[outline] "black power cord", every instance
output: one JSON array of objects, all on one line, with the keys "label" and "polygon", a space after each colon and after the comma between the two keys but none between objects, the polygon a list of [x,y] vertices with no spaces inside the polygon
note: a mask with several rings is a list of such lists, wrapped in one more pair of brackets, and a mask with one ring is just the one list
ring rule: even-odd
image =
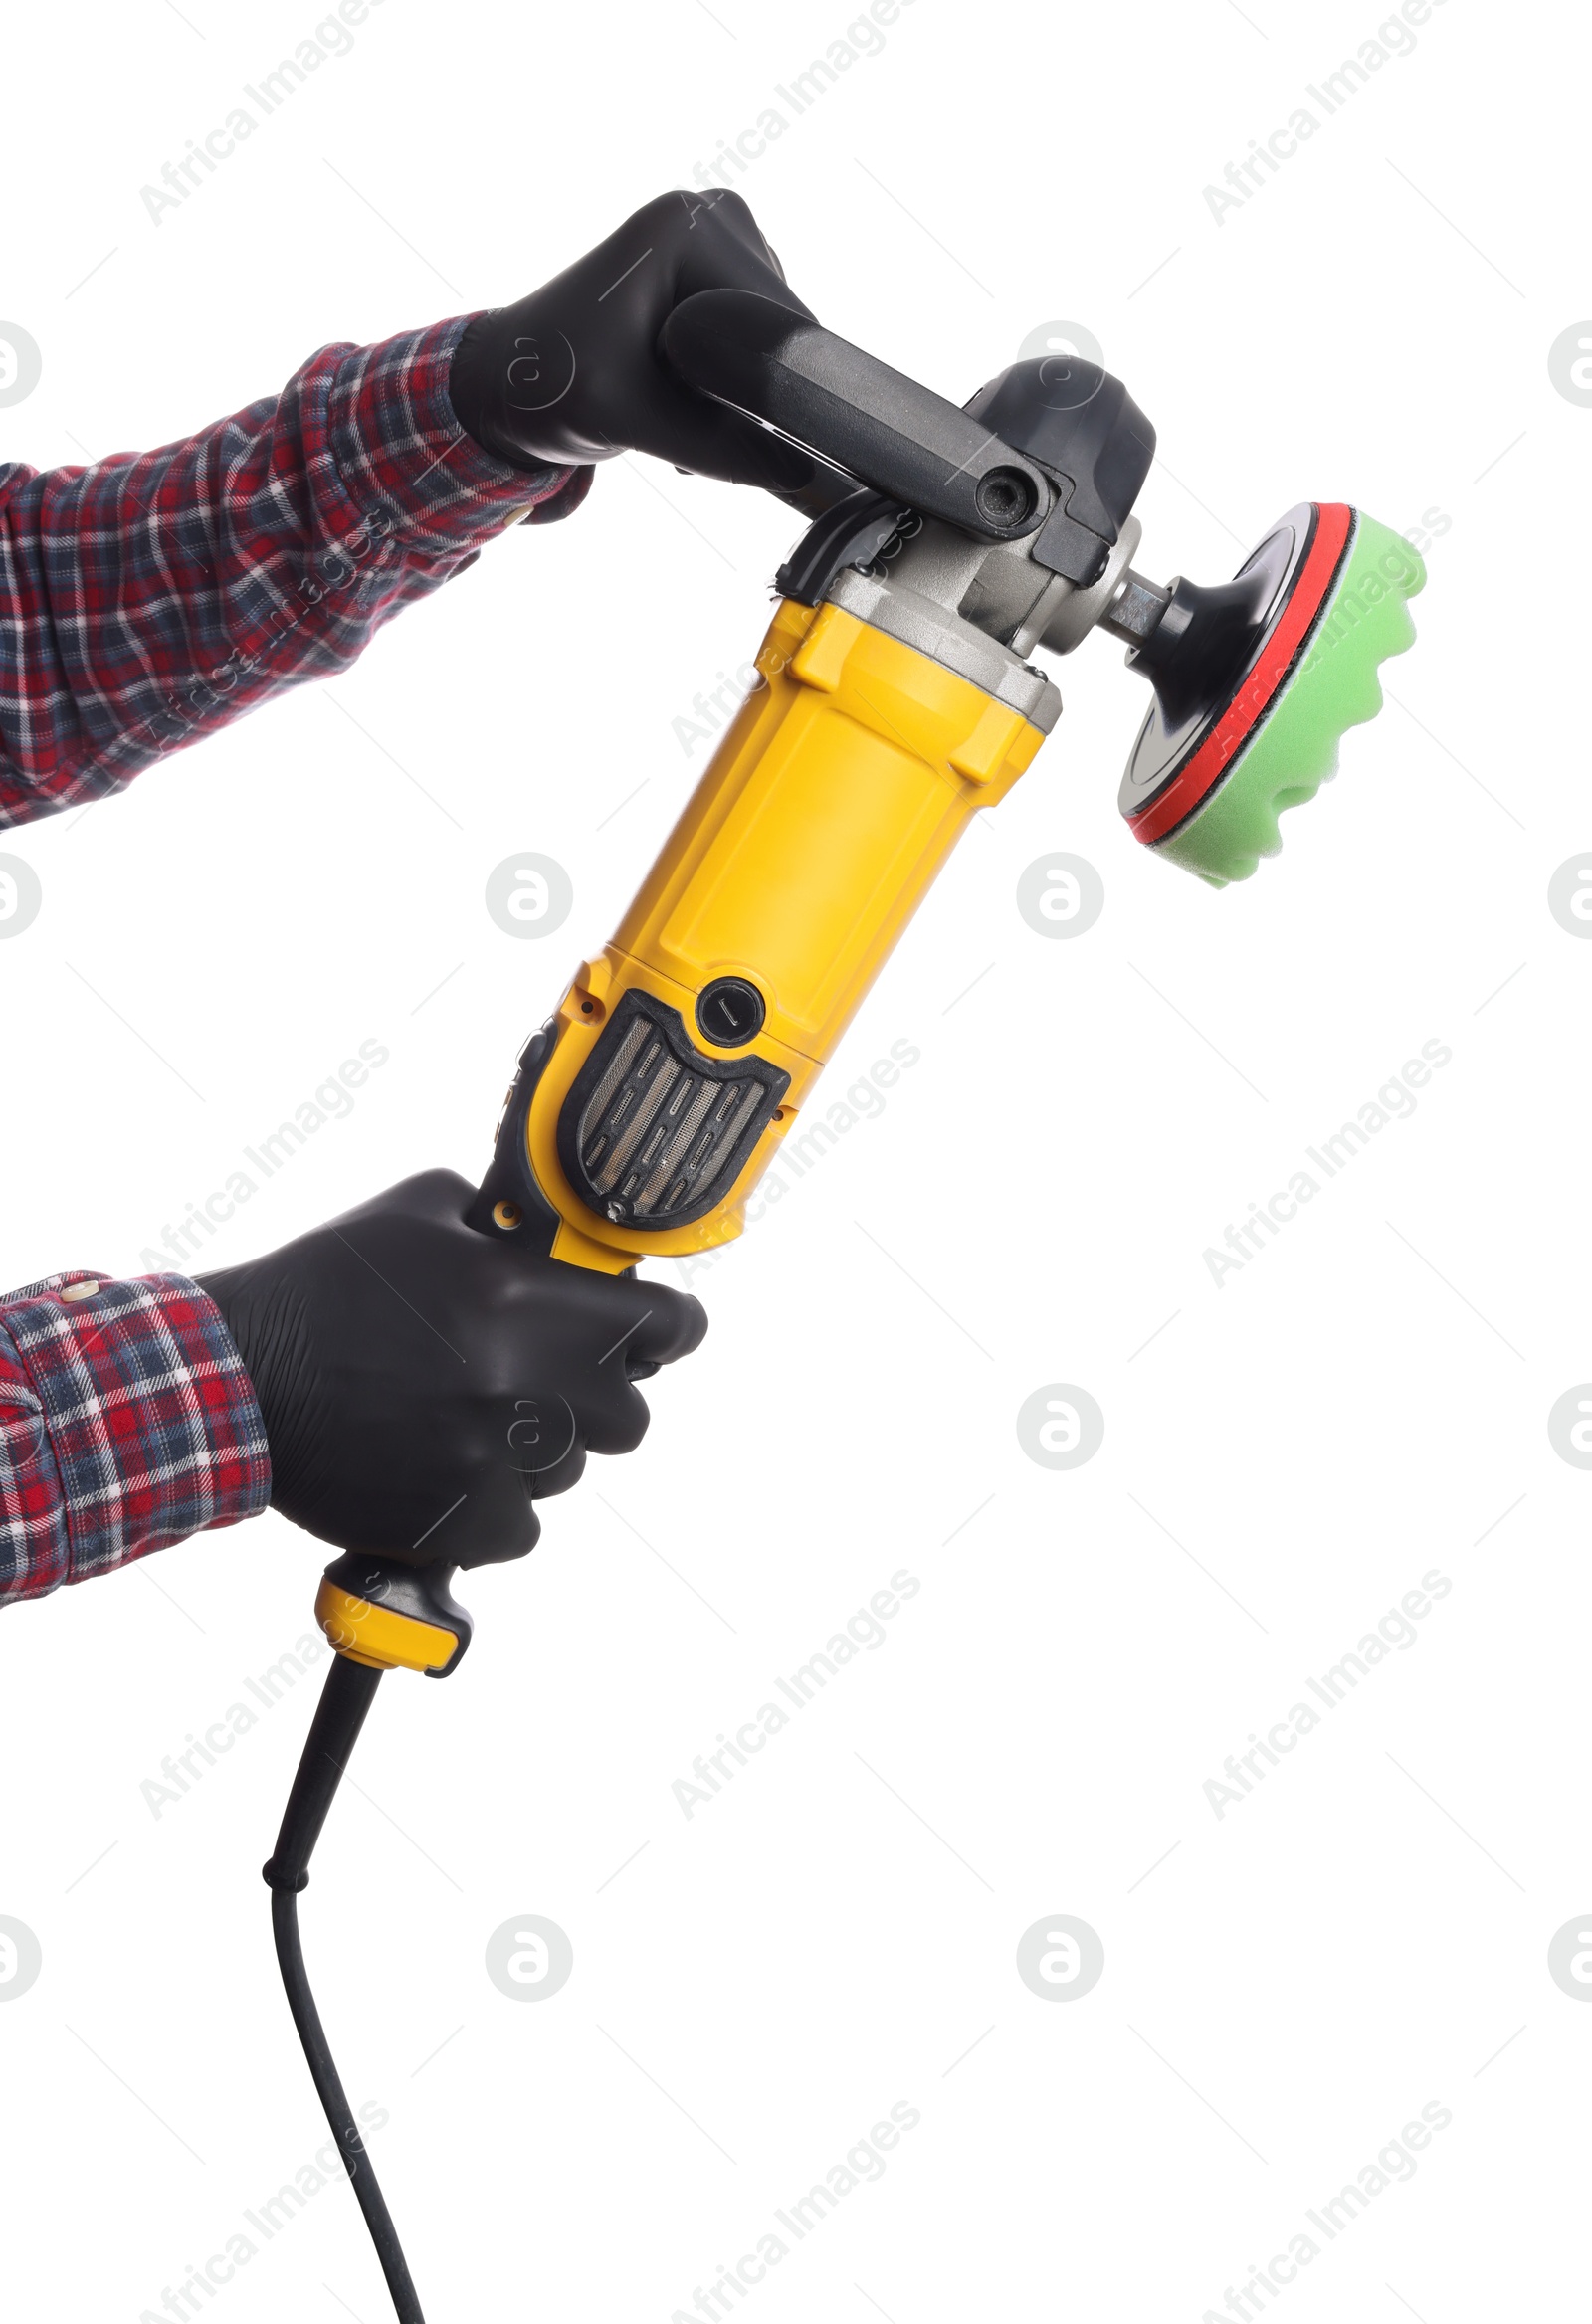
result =
[{"label": "black power cord", "polygon": [[273,1891],[273,1929],[287,1998],[308,2066],[387,2281],[399,2324],[426,2324],[397,2233],[333,2061],[305,1969],[298,1916],[298,1896],[308,1883],[307,1865],[383,1673],[335,1654],[315,1712],[290,1796],[274,1853],[262,1874]]}]

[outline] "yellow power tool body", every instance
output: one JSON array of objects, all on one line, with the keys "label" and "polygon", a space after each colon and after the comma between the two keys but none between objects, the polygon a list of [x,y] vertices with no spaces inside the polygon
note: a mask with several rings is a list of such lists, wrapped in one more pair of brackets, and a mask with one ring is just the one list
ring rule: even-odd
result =
[{"label": "yellow power tool body", "polygon": [[740,1233],[746,1199],[780,1142],[796,1125],[823,1065],[973,812],[1002,798],[1041,746],[1055,692],[1041,681],[1029,715],[833,602],[811,607],[781,601],[756,659],[758,678],[609,945],[579,969],[553,1021],[528,1044],[505,1112],[487,1216],[497,1233],[540,1232],[552,1257],[611,1271],[720,1244]]},{"label": "yellow power tool body", "polygon": [[579,969],[554,1019],[525,1045],[473,1222],[488,1233],[532,1237],[556,1258],[611,1271],[719,1245],[739,1233],[749,1192],[806,1105],[816,1077],[973,812],[998,802],[1031,761],[1061,711],[1058,690],[1025,657],[1067,614],[1076,643],[1118,586],[1139,531],[1128,512],[1151,456],[1154,434],[1119,384],[1093,365],[1016,364],[963,412],[802,318],[748,293],[708,292],[676,310],[663,349],[681,376],[817,454],[813,526],[775,580],[781,598],[756,660],[757,679],[608,947]]}]

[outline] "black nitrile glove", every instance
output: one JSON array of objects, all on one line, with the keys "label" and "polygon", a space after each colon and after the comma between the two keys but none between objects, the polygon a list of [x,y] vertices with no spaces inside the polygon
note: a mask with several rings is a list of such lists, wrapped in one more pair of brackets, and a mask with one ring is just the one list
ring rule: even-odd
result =
[{"label": "black nitrile glove", "polygon": [[808,485],[823,464],[672,377],[658,356],[658,335],[676,304],[701,290],[730,289],[754,291],[811,320],[810,309],[787,289],[779,263],[739,195],[717,191],[664,194],[639,210],[598,247],[521,302],[473,319],[454,354],[449,392],[460,424],[486,449],[512,465],[589,464],[634,448],[694,472],[790,495]]},{"label": "black nitrile glove", "polygon": [[464,1224],[475,1190],[459,1175],[438,1169],[416,1176],[256,1261],[197,1278],[221,1310],[261,1405],[273,1467],[272,1505],[326,1543],[419,1565],[444,1560],[468,1567],[525,1554],[540,1534],[532,1499],[567,1490],[582,1474],[586,1450],[615,1454],[635,1449],[649,1424],[648,1406],[632,1384],[697,1347],[707,1323],[696,1299],[651,1282],[603,1275],[503,1245]]}]

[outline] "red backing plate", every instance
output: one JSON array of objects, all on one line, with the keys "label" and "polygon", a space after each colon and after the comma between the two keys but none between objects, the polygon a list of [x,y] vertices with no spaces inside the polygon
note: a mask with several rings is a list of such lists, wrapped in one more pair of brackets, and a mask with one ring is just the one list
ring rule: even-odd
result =
[{"label": "red backing plate", "polygon": [[1127,824],[1142,843],[1153,844],[1184,822],[1215,787],[1241,748],[1256,730],[1282,686],[1332,586],[1352,527],[1354,509],[1346,504],[1318,504],[1315,533],[1294,583],[1286,607],[1229,705],[1192,756],[1161,793]]}]

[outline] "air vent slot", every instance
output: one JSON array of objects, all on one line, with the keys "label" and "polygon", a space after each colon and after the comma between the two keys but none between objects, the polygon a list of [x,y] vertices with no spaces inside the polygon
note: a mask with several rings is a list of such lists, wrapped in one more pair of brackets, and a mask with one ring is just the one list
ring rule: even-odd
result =
[{"label": "air vent slot", "polygon": [[569,1180],[591,1208],[614,1222],[661,1230],[691,1224],[724,1201],[789,1084],[789,1075],[757,1056],[727,1062],[705,1058],[690,1042],[679,1014],[649,994],[633,988],[623,996],[573,1084],[560,1114],[557,1137],[560,1161]]}]

